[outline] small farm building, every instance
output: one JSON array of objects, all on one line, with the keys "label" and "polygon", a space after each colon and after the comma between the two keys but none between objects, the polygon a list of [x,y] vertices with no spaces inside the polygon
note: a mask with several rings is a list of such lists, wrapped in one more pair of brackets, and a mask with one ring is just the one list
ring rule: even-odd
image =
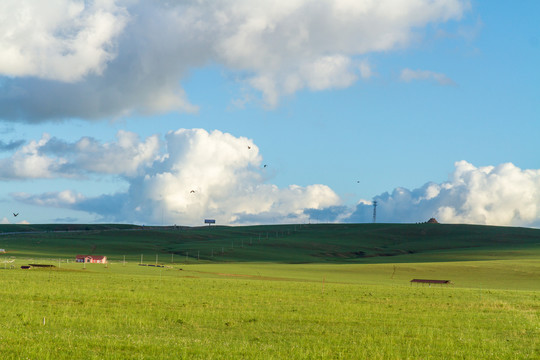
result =
[{"label": "small farm building", "polygon": [[96,255],[77,255],[76,258],[76,262],[87,263],[107,263],[107,258],[106,256]]}]

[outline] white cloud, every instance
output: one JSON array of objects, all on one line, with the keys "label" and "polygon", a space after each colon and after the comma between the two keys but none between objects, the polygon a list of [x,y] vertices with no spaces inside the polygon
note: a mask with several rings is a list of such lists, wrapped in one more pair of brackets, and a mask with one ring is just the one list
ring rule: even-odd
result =
[{"label": "white cloud", "polygon": [[[267,183],[267,177],[258,148],[251,140],[218,131],[209,132],[199,129],[181,129],[167,133],[165,139],[166,151],[153,155],[153,161],[128,172],[119,166],[115,175],[122,176],[128,185],[128,191],[115,194],[89,197],[80,192],[68,190],[41,194],[17,193],[11,194],[15,200],[39,206],[65,208],[93,213],[108,221],[197,225],[205,218],[214,218],[223,224],[286,223],[314,221],[372,222],[372,201],[360,200],[354,210],[340,204],[341,200],[328,186],[316,184],[303,187],[294,185],[283,188]],[[540,223],[540,169],[521,169],[510,163],[493,166],[477,167],[465,161],[458,161],[448,181],[441,183],[430,182],[414,190],[398,187],[391,192],[377,195],[377,222],[421,222],[433,217],[444,223],[464,223],[539,227]],[[90,171],[82,163],[72,162],[73,173]],[[125,142],[137,148],[149,141],[129,139]],[[95,170],[111,175],[112,168]],[[110,148],[122,148],[118,143],[107,143]],[[97,144],[98,153],[106,146]],[[126,140],[119,136],[119,143]],[[34,147],[40,142],[32,142]]]},{"label": "white cloud", "polygon": [[277,105],[282,95],[290,95],[302,89],[307,88],[311,90],[317,91],[335,88],[344,88],[350,86],[357,80],[357,76],[354,72],[352,61],[349,57],[338,55],[332,56],[324,56],[313,61],[302,64],[300,68],[290,72],[280,74],[261,71],[260,75],[251,78],[247,81],[253,88],[260,91],[263,95],[265,104],[272,108]]},{"label": "white cloud", "polygon": [[0,179],[7,180],[35,179],[63,177],[67,178],[82,177],[90,173],[130,176],[136,175],[143,168],[153,163],[159,153],[161,143],[157,135],[150,136],[143,143],[136,134],[124,131],[118,131],[116,142],[102,144],[90,137],[84,137],[75,143],[68,143],[53,137],[45,133],[39,141],[30,141],[28,145],[23,146],[9,158],[0,159]]},{"label": "white cloud", "polygon": [[127,19],[126,11],[113,0],[87,1],[51,0],[46,2],[23,0],[5,0],[0,3],[0,32],[2,36],[0,43],[0,73],[9,76],[34,76],[39,78],[71,82],[80,80],[89,73],[101,74],[109,61],[115,57],[114,42],[125,26]]},{"label": "white cloud", "polygon": [[[251,140],[218,131],[208,132],[201,129],[181,129],[167,133],[163,141],[157,134],[142,140],[132,132],[118,132],[116,141],[105,143],[86,137],[70,143],[46,135],[21,147],[9,158],[0,159],[0,172],[3,180],[44,179],[63,176],[73,178],[116,176],[122,178],[127,184],[128,191],[115,194],[90,197],[80,192],[68,190],[41,194],[15,193],[11,196],[21,202],[47,207],[67,208],[97,214],[106,220],[149,223],[171,223],[198,224],[203,218],[212,217],[225,224],[303,222],[313,219],[332,221],[370,222],[372,217],[372,201],[360,200],[354,210],[341,205],[341,200],[328,186],[316,184],[303,187],[294,185],[283,188],[267,183],[267,174],[258,148]],[[510,163],[493,166],[477,167],[465,161],[458,161],[450,179],[442,183],[430,182],[419,188],[412,190],[400,187],[375,197],[378,202],[377,217],[379,222],[421,222],[433,217],[444,223],[469,223],[495,225],[540,226],[540,169],[521,169]]]},{"label": "white cloud", "polygon": [[522,170],[510,163],[494,166],[476,168],[465,161],[457,162],[453,180],[445,186],[444,192],[453,197],[460,196],[464,201],[457,206],[449,203],[439,207],[436,215],[440,217],[442,221],[451,222],[470,222],[484,224],[517,225],[540,224],[540,170]]},{"label": "white cloud", "polygon": [[[221,224],[238,224],[270,222],[302,222],[310,218],[304,213],[304,209],[320,209],[340,204],[340,199],[328,186],[315,184],[304,187],[292,185],[282,189],[265,181],[266,175],[258,148],[251,140],[218,131],[208,132],[201,129],[180,129],[166,134],[166,152],[156,156],[152,150],[153,162],[137,167],[137,171],[127,171],[119,165],[115,174],[122,175],[129,185],[128,192],[90,198],[81,193],[68,190],[61,192],[38,194],[16,193],[11,196],[21,202],[43,206],[75,209],[97,214],[108,220],[147,223],[179,223],[193,225],[200,224],[204,218],[215,218]],[[137,150],[150,141],[143,142],[125,134],[120,136],[118,142],[101,145],[91,142],[91,146],[84,146],[84,151],[97,156],[106,148],[122,149],[122,143]],[[91,170],[109,174],[116,167],[95,168],[80,160],[69,164],[81,168],[77,171],[85,172]],[[57,140],[48,150],[60,151],[65,144]],[[126,156],[124,160],[129,161],[133,156]],[[113,163],[119,163],[121,159],[115,159]],[[78,147],[70,145],[74,150]]]},{"label": "white cloud", "polygon": [[63,157],[54,158],[48,157],[40,152],[40,148],[44,146],[50,139],[50,135],[46,134],[38,141],[30,141],[30,143],[24,146],[19,150],[10,158],[0,159],[0,179],[4,180],[17,179],[51,178],[55,176],[56,172],[67,162]]},{"label": "white cloud", "polygon": [[393,0],[370,1],[330,0],[261,1],[239,0],[191,1],[186,2],[107,0],[92,1],[56,0],[43,4],[33,1],[9,0],[0,6],[0,23],[0,33],[5,34],[0,42],[0,74],[5,75],[0,87],[0,117],[16,121],[38,121],[76,117],[89,119],[121,116],[134,112],[198,111],[179,84],[189,69],[203,67],[210,63],[218,64],[260,93],[268,106],[276,106],[282,97],[304,89],[316,91],[350,86],[360,76],[369,77],[371,73],[367,64],[358,60],[359,56],[374,52],[390,51],[408,46],[428,24],[460,19],[469,6],[469,0],[405,0],[397,3]]},{"label": "white cloud", "polygon": [[9,220],[5,217],[4,218],[0,220],[0,224],[10,224]]},{"label": "white cloud", "polygon": [[339,55],[328,56],[317,59],[314,63],[306,65],[301,71],[302,74],[306,79],[308,87],[313,90],[322,90],[332,88],[338,88],[347,87],[356,81],[357,77],[354,73],[351,72],[351,59],[347,57]]},{"label": "white cloud", "polygon": [[405,82],[410,82],[416,80],[432,81],[440,85],[446,86],[455,85],[455,82],[444,74],[426,70],[412,70],[407,68],[403,69],[400,75],[400,79]]},{"label": "white cloud", "polygon": [[320,90],[349,86],[358,78],[353,70],[356,64],[364,78],[370,75],[367,63],[354,61],[355,56],[372,52],[387,51],[407,46],[413,39],[413,29],[422,27],[429,23],[458,19],[468,7],[468,2],[456,1],[403,1],[399,5],[392,1],[322,1],[315,3],[311,1],[288,2],[286,6],[275,6],[274,2],[259,2],[256,8],[249,2],[237,1],[234,11],[223,10],[224,16],[229,21],[238,21],[235,27],[228,28],[216,44],[222,62],[231,68],[247,71],[247,82],[262,93],[265,101],[269,106],[275,106],[281,96],[291,94],[301,89]]},{"label": "white cloud", "polygon": [[17,199],[19,201],[36,205],[40,206],[51,207],[67,207],[71,206],[84,199],[83,195],[70,190],[66,190],[59,192],[51,192],[43,194],[38,195],[34,195],[27,193],[20,192],[11,194],[13,198]]},{"label": "white cloud", "polygon": [[110,174],[120,174],[128,176],[132,176],[146,166],[151,164],[157,158],[160,148],[160,142],[157,135],[150,136],[142,143],[137,134],[120,130],[117,135],[117,141],[113,143],[106,143],[102,145],[94,139],[86,137],[81,139],[73,146],[76,153],[76,162],[80,167],[92,172]]},{"label": "white cloud", "polygon": [[[426,221],[431,217],[435,217],[439,222],[448,223],[466,223],[492,225],[532,226],[536,227],[540,226],[540,170],[521,169],[510,163],[503,164],[496,166],[476,167],[465,161],[460,161],[455,163],[455,169],[449,181],[440,184],[428,183],[422,187],[411,191],[404,188],[396,188],[391,194],[387,193],[374,197],[378,201],[377,218],[379,222],[417,222]],[[349,220],[354,221],[367,221],[371,213],[370,204],[359,204],[355,212]]]}]

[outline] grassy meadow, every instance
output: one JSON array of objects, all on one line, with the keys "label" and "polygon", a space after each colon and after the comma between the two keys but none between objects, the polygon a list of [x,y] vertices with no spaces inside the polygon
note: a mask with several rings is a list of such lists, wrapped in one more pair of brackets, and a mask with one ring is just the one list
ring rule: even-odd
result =
[{"label": "grassy meadow", "polygon": [[[46,225],[24,232],[19,228],[0,229],[0,246],[8,252],[0,256],[0,297],[4,309],[0,322],[0,352],[5,359],[324,359],[540,359],[540,230],[528,229],[420,224],[402,225],[367,224],[363,225],[332,225],[200,228],[151,228],[102,226],[52,230]],[[75,254],[108,255],[111,261],[108,265],[73,263]],[[408,283],[413,278],[446,279],[453,281],[451,286],[419,286]],[[54,268],[19,269],[30,263],[52,264]],[[144,264],[164,266],[140,266],[142,254]]]}]

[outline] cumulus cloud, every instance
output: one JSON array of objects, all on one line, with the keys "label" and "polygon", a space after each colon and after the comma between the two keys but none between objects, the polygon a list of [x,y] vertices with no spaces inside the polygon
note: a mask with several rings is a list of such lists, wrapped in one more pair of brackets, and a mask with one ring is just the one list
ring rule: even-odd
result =
[{"label": "cumulus cloud", "polygon": [[429,81],[434,82],[439,85],[447,86],[451,86],[455,85],[455,82],[444,74],[426,70],[412,70],[407,68],[403,69],[400,75],[400,79],[405,82],[409,82],[417,80]]},{"label": "cumulus cloud", "polygon": [[45,178],[52,178],[67,161],[63,158],[50,158],[40,152],[40,148],[47,144],[50,137],[46,135],[38,141],[33,140],[16,152],[12,157],[0,159],[0,180],[26,179]]},{"label": "cumulus cloud", "polygon": [[[492,225],[531,226],[536,227],[540,226],[540,170],[521,169],[510,163],[494,166],[476,167],[465,161],[455,162],[455,169],[449,181],[439,184],[430,182],[419,188],[412,190],[397,188],[390,193],[385,193],[375,197],[374,200],[378,201],[377,218],[378,222],[423,222],[434,216],[439,222],[448,223],[466,223]],[[371,204],[362,203],[357,206],[355,212],[349,217],[348,221],[369,221],[372,211]]]},{"label": "cumulus cloud", "polygon": [[148,113],[171,111],[198,111],[179,84],[184,75],[191,69],[217,64],[260,93],[268,106],[276,106],[281,97],[305,89],[316,91],[351,86],[359,77],[368,78],[371,69],[357,57],[373,52],[389,51],[406,47],[427,24],[459,20],[470,5],[468,0],[407,0],[397,3],[393,0],[367,1],[332,0],[258,1],[255,6],[251,0],[188,1],[184,2],[113,0],[86,1],[64,0],[49,1],[45,4],[27,0],[7,0],[0,5],[0,31],[3,35],[0,45],[0,118],[15,121],[37,122],[75,117],[89,119],[122,116],[133,112]]},{"label": "cumulus cloud", "polygon": [[72,82],[79,80],[88,74],[101,74],[109,61],[115,57],[114,41],[123,29],[127,21],[127,12],[113,0],[87,1],[54,0],[45,2],[17,0],[4,0],[0,5],[0,32],[2,36],[0,43],[0,73],[13,77],[22,76],[33,76],[38,78]]},{"label": "cumulus cloud", "polygon": [[[117,166],[98,167],[93,160],[78,158],[82,140],[70,145],[58,140],[52,142],[47,138],[33,144],[40,154],[65,154],[67,148],[75,153],[61,164],[73,172],[75,167],[80,172],[91,172],[113,175],[121,176],[129,185],[127,192],[91,197],[72,190],[40,194],[18,193],[10,194],[14,199],[29,204],[50,207],[74,209],[96,214],[104,220],[127,222],[200,224],[204,218],[214,218],[221,224],[240,224],[274,222],[303,222],[310,218],[304,213],[304,209],[320,209],[341,204],[339,198],[328,186],[316,184],[303,187],[294,184],[282,189],[267,183],[267,177],[258,148],[251,140],[218,131],[208,132],[201,129],[181,129],[165,134],[165,150],[157,154],[153,145],[158,140],[138,140],[128,133],[120,133],[117,142],[100,145],[95,141],[85,140],[84,151],[90,155],[106,157],[104,149],[117,149],[118,157],[111,159]],[[129,149],[138,149],[136,153],[150,154],[138,158],[129,152],[122,152],[122,144],[127,144]],[[59,158],[49,155],[49,163],[56,164]],[[49,172],[56,171],[63,166],[54,166]],[[122,159],[129,164],[122,165]]]},{"label": "cumulus cloud", "polygon": [[161,145],[158,135],[151,136],[141,142],[138,135],[125,131],[118,131],[116,142],[100,144],[97,140],[90,137],[84,137],[72,144],[46,134],[38,141],[33,140],[16,151],[11,157],[0,159],[0,180],[18,180],[62,177],[67,178],[76,178],[95,173],[99,174],[134,175],[153,162],[158,155]]},{"label": "cumulus cloud", "polygon": [[[181,129],[165,135],[165,148],[151,162],[135,171],[127,171],[119,167],[115,175],[108,169],[94,169],[100,174],[121,176],[127,183],[127,191],[91,197],[74,190],[37,194],[23,193],[11,193],[12,198],[23,203],[51,208],[64,208],[95,214],[102,221],[141,223],[199,225],[204,218],[214,218],[221,224],[297,223],[318,222],[371,222],[373,211],[372,200],[360,200],[354,209],[342,204],[338,195],[327,186],[319,184],[304,186],[292,185],[282,188],[269,184],[258,148],[251,140],[218,131],[209,132],[199,129]],[[401,187],[374,197],[377,202],[377,222],[413,223],[426,221],[433,216],[443,223],[461,223],[540,227],[540,170],[521,169],[510,163],[493,166],[476,167],[465,161],[458,161],[448,181],[440,183],[429,182],[418,188],[411,190]],[[140,145],[148,140],[139,140]],[[89,166],[81,172],[88,172]],[[117,146],[109,142],[108,146]]]}]

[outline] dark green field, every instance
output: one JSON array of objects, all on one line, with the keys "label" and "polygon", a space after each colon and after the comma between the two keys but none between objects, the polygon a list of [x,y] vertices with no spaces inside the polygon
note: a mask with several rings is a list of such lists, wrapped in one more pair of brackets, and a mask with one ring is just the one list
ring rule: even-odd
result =
[{"label": "dark green field", "polygon": [[398,263],[444,261],[489,260],[522,257],[537,257],[540,253],[540,230],[524,228],[460,225],[426,224],[334,224],[225,227],[221,226],[203,227],[144,227],[128,225],[105,224],[101,225],[0,225],[0,247],[6,250],[10,256],[29,257],[73,258],[77,254],[105,255],[112,260],[140,260],[141,254],[149,261],[155,261],[156,254],[160,262],[200,261],[206,262],[337,263]]}]

